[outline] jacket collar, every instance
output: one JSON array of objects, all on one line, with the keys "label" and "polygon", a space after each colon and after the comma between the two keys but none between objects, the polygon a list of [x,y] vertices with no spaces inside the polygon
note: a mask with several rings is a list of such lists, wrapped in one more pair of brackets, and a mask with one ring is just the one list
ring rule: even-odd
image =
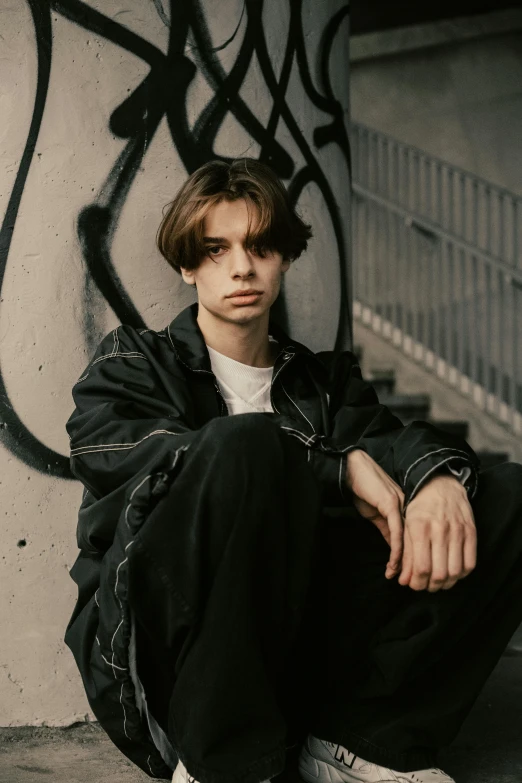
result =
[{"label": "jacket collar", "polygon": [[[212,372],[210,359],[207,347],[197,321],[198,303],[196,302],[181,311],[167,327],[166,332],[172,347],[178,359],[191,370],[198,372]],[[317,358],[313,352],[305,346],[290,338],[273,320],[269,317],[269,332],[278,342],[281,348],[281,352],[285,358],[298,353]],[[276,364],[280,361],[278,356]]]}]

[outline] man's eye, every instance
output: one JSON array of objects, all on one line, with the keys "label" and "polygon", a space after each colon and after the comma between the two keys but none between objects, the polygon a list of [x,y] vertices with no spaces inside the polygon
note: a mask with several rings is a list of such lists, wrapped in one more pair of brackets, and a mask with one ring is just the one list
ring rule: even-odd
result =
[{"label": "man's eye", "polygon": [[210,246],[208,247],[207,248],[207,252],[212,255],[214,255],[218,254],[221,249],[222,249],[221,246]]},{"label": "man's eye", "polygon": [[263,257],[267,254],[267,249],[262,246],[256,245],[254,245],[250,247],[250,252],[255,255],[259,257]]}]

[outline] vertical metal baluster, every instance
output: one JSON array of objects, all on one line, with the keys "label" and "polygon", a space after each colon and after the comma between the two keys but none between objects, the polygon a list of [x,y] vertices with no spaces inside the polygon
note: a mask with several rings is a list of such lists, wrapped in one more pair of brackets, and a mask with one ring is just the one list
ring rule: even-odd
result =
[{"label": "vertical metal baluster", "polygon": [[480,257],[479,278],[479,318],[478,329],[479,339],[478,343],[479,349],[479,361],[478,382],[485,393],[486,387],[486,376],[487,370],[486,363],[485,346],[490,337],[486,332],[486,321],[484,317],[486,310],[486,301],[488,294],[487,290],[486,267],[486,261]]},{"label": "vertical metal baluster", "polygon": [[365,235],[366,253],[364,261],[364,268],[365,272],[364,277],[364,294],[363,303],[366,307],[370,305],[369,297],[371,258],[371,203],[369,200],[365,200]]},{"label": "vertical metal baluster", "polygon": [[412,155],[412,203],[412,211],[417,214],[420,212],[419,197],[419,157],[417,152],[413,150]]},{"label": "vertical metal baluster", "polygon": [[460,206],[460,235],[466,240],[468,240],[467,231],[468,231],[467,208],[466,190],[467,188],[467,177],[462,173],[459,178],[460,186],[459,184]]},{"label": "vertical metal baluster", "polygon": [[478,185],[477,181],[473,178],[472,185],[472,221],[471,236],[470,241],[478,247],[479,243],[478,232]]},{"label": "vertical metal baluster", "polygon": [[359,225],[359,212],[358,197],[352,193],[351,202],[352,237],[352,263],[351,267],[352,277],[352,302],[358,299],[358,276],[360,252],[359,245],[360,238]]},{"label": "vertical metal baluster", "polygon": [[515,339],[516,317],[513,306],[512,287],[512,276],[506,276],[505,281],[505,296],[506,324],[505,357],[506,389],[506,403],[508,407],[507,412],[508,417],[507,421],[510,427],[514,429],[515,422],[514,417],[514,411],[515,407],[514,400],[514,387],[513,383],[514,373],[513,361],[514,357],[512,347]]},{"label": "vertical metal baluster", "polygon": [[520,346],[522,346],[522,319],[521,315],[522,307],[522,300],[521,291],[514,286],[512,280],[511,287],[511,293],[513,312],[513,377],[512,381],[513,397],[513,406],[519,415],[522,416],[522,363],[520,357]]},{"label": "vertical metal baluster", "polygon": [[[447,266],[448,248],[451,243],[444,240],[440,244],[440,267],[438,271],[439,284],[439,288],[438,292],[440,304],[440,341],[439,348],[440,356],[447,364],[449,359],[448,348],[448,322],[451,317],[449,313],[450,308],[449,303],[449,292],[447,284]],[[446,369],[443,377],[447,377],[447,367]],[[441,377],[438,371],[437,376]]]},{"label": "vertical metal baluster", "polygon": [[382,261],[383,265],[381,271],[383,283],[383,297],[382,295],[383,302],[382,319],[387,321],[388,315],[388,302],[390,298],[390,264],[391,260],[390,256],[389,237],[389,211],[388,207],[382,207],[382,214],[383,238],[383,257]]},{"label": "vertical metal baluster", "polygon": [[433,320],[433,349],[435,356],[435,365],[437,360],[437,356],[440,356],[440,300],[438,296],[438,281],[440,278],[440,273],[442,249],[441,243],[446,240],[442,239],[437,243],[432,265],[431,282],[431,291],[432,303],[431,307]]},{"label": "vertical metal baluster", "polygon": [[448,229],[450,233],[455,233],[455,217],[454,212],[455,208],[454,189],[454,174],[453,169],[447,166],[447,178],[448,200]]},{"label": "vertical metal baluster", "polygon": [[404,183],[405,187],[404,194],[404,205],[405,209],[410,210],[410,168],[409,161],[410,157],[408,148],[404,148],[404,158],[405,162],[404,169]]},{"label": "vertical metal baluster", "polygon": [[433,209],[432,176],[432,163],[430,159],[426,159],[426,177],[428,198],[427,203],[427,216],[430,221],[433,221]]},{"label": "vertical metal baluster", "polygon": [[485,186],[484,190],[485,200],[485,209],[486,213],[485,218],[485,226],[486,230],[485,247],[488,253],[491,253],[492,237],[492,222],[491,199],[491,191],[489,186]]},{"label": "vertical metal baluster", "polygon": [[478,384],[478,348],[479,340],[478,333],[479,325],[478,302],[478,260],[475,254],[468,255],[470,263],[469,273],[471,285],[470,320],[470,338],[469,342],[471,379],[474,384]]},{"label": "vertical metal baluster", "polygon": [[395,219],[397,242],[397,282],[398,284],[396,302],[396,314],[395,318],[396,324],[403,333],[405,328],[404,321],[404,292],[405,278],[403,273],[404,265],[404,221],[400,215],[395,215]]},{"label": "vertical metal baluster", "polygon": [[522,201],[518,199],[513,199],[513,249],[514,267],[517,269],[522,269],[522,253],[520,253],[520,248],[521,244],[520,239],[522,231]]},{"label": "vertical metal baluster", "polygon": [[506,368],[505,355],[506,357],[505,343],[508,337],[506,325],[505,297],[504,286],[504,273],[501,269],[497,269],[497,285],[498,309],[497,313],[498,317],[498,368],[497,391],[498,401],[497,403],[499,416],[502,402],[507,402],[504,387],[504,379]]},{"label": "vertical metal baluster", "polygon": [[426,199],[425,180],[424,155],[419,151],[418,157],[419,161],[418,170],[418,198],[417,211],[422,217],[426,217]]},{"label": "vertical metal baluster", "polygon": [[443,217],[442,194],[442,170],[440,162],[436,161],[435,165],[436,169],[436,189],[437,211],[437,221],[442,227],[443,223]]},{"label": "vertical metal baluster", "polygon": [[374,191],[377,195],[381,195],[381,156],[380,152],[381,142],[380,137],[376,132],[374,135],[374,152],[375,172],[375,176]]},{"label": "vertical metal baluster", "polygon": [[375,240],[374,244],[375,250],[375,256],[373,268],[373,283],[374,287],[373,294],[372,309],[374,313],[382,314],[382,270],[383,266],[382,251],[382,237],[381,224],[382,208],[380,204],[376,202],[374,211],[375,215],[374,229],[375,233]]},{"label": "vertical metal baluster", "polygon": [[411,311],[410,306],[410,290],[409,290],[411,270],[410,265],[411,258],[410,235],[410,229],[407,224],[403,221],[404,233],[404,242],[403,246],[404,260],[404,303],[403,318],[404,322],[403,339],[402,347],[405,351],[406,343],[406,335],[410,335],[410,315]]},{"label": "vertical metal baluster", "polygon": [[396,213],[390,210],[389,215],[390,237],[391,263],[390,267],[391,285],[390,289],[391,291],[390,310],[388,317],[391,323],[391,329],[393,334],[393,328],[397,325],[396,318],[396,308],[399,286],[399,281],[397,273],[397,256],[398,252],[397,247],[396,220]]},{"label": "vertical metal baluster", "polygon": [[374,193],[379,193],[379,182],[378,159],[378,136],[376,132],[373,132],[371,137],[372,139],[372,160],[373,172],[372,185],[371,187]]},{"label": "vertical metal baluster", "polygon": [[373,176],[374,172],[374,165],[373,142],[373,132],[369,131],[368,136],[368,190],[373,192],[374,188]]},{"label": "vertical metal baluster", "polygon": [[389,143],[387,138],[383,144],[383,163],[382,163],[384,179],[384,197],[388,200],[390,197],[390,173],[389,168],[390,164],[389,147]]},{"label": "vertical metal baluster", "polygon": [[449,339],[448,362],[452,367],[456,367],[458,363],[457,354],[455,343],[455,298],[455,247],[452,243],[448,243],[447,251],[448,257],[448,317]]},{"label": "vertical metal baluster", "polygon": [[491,390],[490,344],[492,340],[491,323],[491,298],[492,294],[491,277],[491,266],[489,260],[485,262],[485,287],[484,306],[485,314],[484,322],[485,326],[484,355],[484,370],[486,397],[485,402],[486,410],[489,410],[487,398]]},{"label": "vertical metal baluster", "polygon": [[365,129],[365,144],[366,150],[365,154],[366,162],[366,174],[365,189],[371,189],[371,159],[370,136],[370,131],[367,129]]},{"label": "vertical metal baluster", "polygon": [[498,254],[503,261],[507,261],[505,243],[505,201],[503,192],[499,192],[497,197],[498,199],[499,218],[498,223]]},{"label": "vertical metal baluster", "polygon": [[459,371],[463,376],[465,373],[464,351],[465,335],[465,297],[463,284],[462,267],[462,261],[463,249],[457,247],[455,261],[455,291],[458,292],[456,299],[457,311],[458,315],[456,325],[458,337],[457,349],[457,366]]}]

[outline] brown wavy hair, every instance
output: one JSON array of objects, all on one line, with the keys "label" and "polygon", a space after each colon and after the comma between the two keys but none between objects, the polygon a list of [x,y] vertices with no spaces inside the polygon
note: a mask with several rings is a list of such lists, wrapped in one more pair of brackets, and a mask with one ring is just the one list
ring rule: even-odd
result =
[{"label": "brown wavy hair", "polygon": [[156,240],[160,252],[176,272],[180,273],[180,266],[190,270],[197,268],[207,252],[203,239],[203,225],[205,216],[212,207],[223,200],[232,201],[244,199],[249,210],[249,226],[245,244],[263,257],[268,252],[280,252],[284,260],[294,261],[306,250],[308,241],[312,235],[311,227],[299,217],[292,205],[287,191],[281,181],[269,166],[255,159],[242,157],[229,163],[217,160],[206,163],[189,176],[171,203],[166,205]]}]

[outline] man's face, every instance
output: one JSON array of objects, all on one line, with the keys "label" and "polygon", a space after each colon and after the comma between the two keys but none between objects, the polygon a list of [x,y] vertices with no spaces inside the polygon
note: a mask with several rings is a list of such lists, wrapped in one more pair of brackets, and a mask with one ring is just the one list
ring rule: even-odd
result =
[{"label": "man's face", "polygon": [[[184,281],[197,286],[199,306],[221,320],[236,323],[246,323],[258,319],[268,311],[279,293],[282,274],[289,268],[290,261],[283,261],[279,252],[267,252],[264,258],[257,255],[254,250],[245,246],[249,219],[246,201],[242,199],[231,202],[223,200],[210,209],[204,220],[204,240],[208,252],[196,270],[181,269]],[[247,296],[234,296],[235,292],[253,290],[258,293]]]}]

